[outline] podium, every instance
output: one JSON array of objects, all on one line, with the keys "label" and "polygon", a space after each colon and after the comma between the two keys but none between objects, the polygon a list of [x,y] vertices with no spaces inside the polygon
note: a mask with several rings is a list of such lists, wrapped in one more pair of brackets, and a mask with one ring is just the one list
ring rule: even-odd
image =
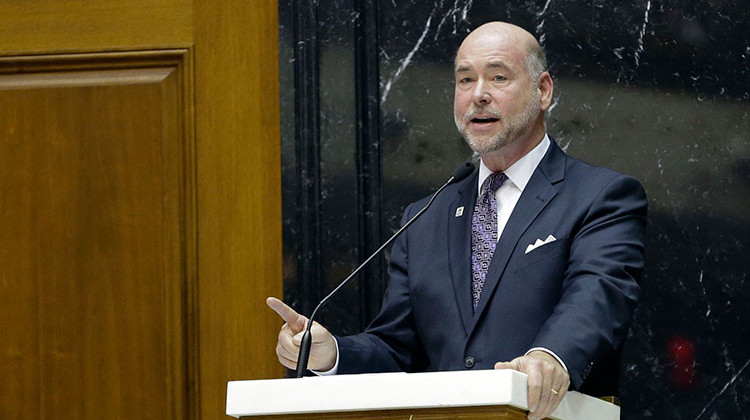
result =
[{"label": "podium", "polygon": [[[527,419],[527,378],[525,374],[511,370],[478,370],[470,371],[421,373],[389,373],[329,376],[228,382],[226,414],[236,418],[284,420],[297,419],[402,419],[407,420],[432,419]],[[619,407],[609,402],[570,390],[549,418],[557,420],[617,420],[621,416]]]}]

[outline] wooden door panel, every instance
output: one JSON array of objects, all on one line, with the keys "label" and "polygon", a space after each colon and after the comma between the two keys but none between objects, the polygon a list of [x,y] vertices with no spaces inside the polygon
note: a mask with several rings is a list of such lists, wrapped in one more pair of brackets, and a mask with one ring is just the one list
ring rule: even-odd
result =
[{"label": "wooden door panel", "polygon": [[278,377],[283,374],[273,352],[280,319],[263,305],[265,295],[281,296],[281,220],[277,0],[1,0],[0,5],[0,413],[0,419],[59,418],[117,418],[222,418],[227,380]]},{"label": "wooden door panel", "polygon": [[[122,57],[108,69],[80,71],[81,58],[55,57],[55,72],[46,72],[33,60],[6,58],[1,63],[6,71],[0,77],[0,159],[0,234],[5,244],[0,249],[0,369],[0,418],[46,418],[64,414],[63,418],[97,418],[113,413],[128,413],[134,418],[184,418],[187,400],[190,326],[187,322],[191,290],[189,268],[185,263],[185,250],[194,245],[184,203],[192,197],[191,180],[186,177],[185,165],[191,149],[184,109],[186,79],[178,53],[164,58],[162,66],[127,69],[128,59]],[[64,71],[67,62],[74,70]]]},{"label": "wooden door panel", "polygon": [[190,42],[192,38],[193,12],[192,0],[50,0],[2,0],[0,4],[0,49],[9,51],[42,52],[81,50],[116,50],[126,48],[163,46]]}]

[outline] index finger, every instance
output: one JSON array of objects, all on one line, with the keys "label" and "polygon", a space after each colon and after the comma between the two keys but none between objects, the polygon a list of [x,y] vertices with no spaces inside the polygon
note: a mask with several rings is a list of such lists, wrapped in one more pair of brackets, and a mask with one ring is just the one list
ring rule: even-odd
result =
[{"label": "index finger", "polygon": [[530,412],[537,413],[541,407],[539,407],[542,395],[543,378],[541,372],[535,369],[527,371],[528,384],[527,382],[527,402]]},{"label": "index finger", "polygon": [[273,310],[296,332],[302,331],[305,327],[306,321],[307,319],[303,316],[299,314],[290,307],[280,300],[274,297],[268,297],[266,300],[267,305]]}]

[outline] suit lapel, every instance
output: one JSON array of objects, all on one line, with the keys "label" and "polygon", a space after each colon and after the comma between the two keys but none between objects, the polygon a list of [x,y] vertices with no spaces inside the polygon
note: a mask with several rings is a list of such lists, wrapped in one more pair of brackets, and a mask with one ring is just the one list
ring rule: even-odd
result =
[{"label": "suit lapel", "polygon": [[[456,199],[452,202],[448,212],[448,251],[451,276],[453,284],[454,294],[465,331],[468,334],[472,320],[471,279],[471,223],[474,204],[476,200],[478,171],[476,171],[460,185]],[[460,217],[456,217],[456,210],[463,207],[463,213]]]},{"label": "suit lapel", "polygon": [[468,333],[471,334],[495,291],[511,256],[516,248],[519,240],[522,235],[557,193],[557,188],[555,184],[564,178],[565,155],[552,140],[549,149],[530,179],[516,205],[509,219],[499,240],[488,271],[478,307],[473,317]]}]

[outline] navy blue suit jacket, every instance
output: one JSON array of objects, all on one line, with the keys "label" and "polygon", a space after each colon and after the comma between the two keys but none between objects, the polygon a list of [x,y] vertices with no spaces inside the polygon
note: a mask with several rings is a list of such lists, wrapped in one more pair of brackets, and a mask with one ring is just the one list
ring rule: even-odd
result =
[{"label": "navy blue suit jacket", "polygon": [[[496,362],[512,360],[534,347],[544,347],[555,352],[567,365],[573,388],[580,389],[596,363],[609,364],[625,336],[639,293],[638,283],[643,265],[643,245],[647,203],[643,187],[633,178],[570,158],[553,141],[523,192],[498,242],[476,312],[472,311],[471,284],[471,220],[477,193],[477,172],[461,182],[448,187],[435,201],[432,207],[394,243],[389,270],[390,280],[380,312],[363,334],[337,338],[339,346],[339,373],[398,371],[412,372],[475,369],[492,369]],[[409,219],[426,204],[426,199],[412,204],[406,209],[403,220]],[[526,253],[526,247],[553,234],[557,240]],[[605,389],[586,389],[588,393],[612,394],[616,388]],[[607,366],[606,375],[616,375],[616,366]],[[455,216],[458,207],[465,208],[462,216]]]}]

